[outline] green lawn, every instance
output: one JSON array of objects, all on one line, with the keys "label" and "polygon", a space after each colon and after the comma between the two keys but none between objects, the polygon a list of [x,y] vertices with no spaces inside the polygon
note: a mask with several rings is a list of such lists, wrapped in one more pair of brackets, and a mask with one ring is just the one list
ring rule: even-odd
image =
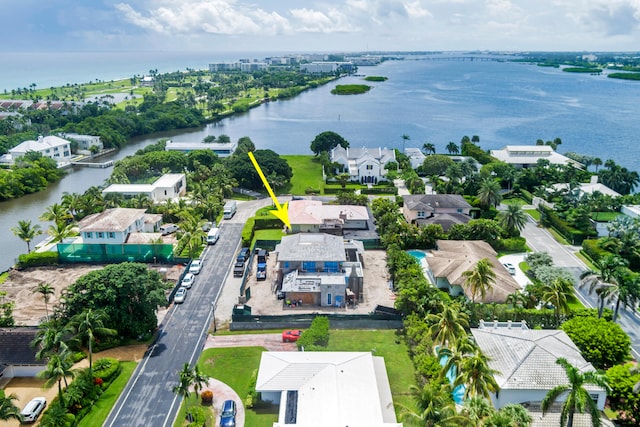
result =
[{"label": "green lawn", "polygon": [[137,364],[136,362],[129,361],[120,363],[122,370],[118,377],[114,380],[106,391],[102,394],[97,402],[93,406],[91,410],[81,421],[77,427],[90,427],[100,425],[104,423],[119,396],[129,380]]},{"label": "green lawn", "polygon": [[316,157],[312,155],[282,155],[281,157],[287,161],[293,172],[290,184],[284,187],[277,192],[281,194],[305,195],[305,189],[310,188],[320,191],[323,187],[322,166]]},{"label": "green lawn", "polygon": [[577,310],[581,310],[586,308],[579,300],[578,298],[574,296],[568,299],[567,302],[570,310],[574,311]]},{"label": "green lawn", "polygon": [[[410,394],[410,386],[415,384],[415,375],[413,365],[408,353],[408,349],[402,338],[396,335],[396,330],[331,330],[329,344],[326,351],[370,351],[376,356],[384,357],[394,403],[413,408],[415,404]],[[249,391],[250,381],[253,372],[258,369],[261,355],[264,349],[260,347],[242,347],[240,348],[218,348],[205,350],[198,361],[198,366],[208,375],[225,383],[235,390],[242,400],[246,397]],[[277,419],[277,407],[269,406],[265,408],[255,408],[246,411],[246,417],[245,426],[271,427]],[[184,404],[176,420],[185,420]],[[176,423],[177,427],[183,425]]]},{"label": "green lawn", "polygon": [[617,217],[621,215],[624,215],[619,212],[592,212],[591,211],[590,216],[593,220],[600,222],[608,222],[612,221]]},{"label": "green lawn", "polygon": [[525,209],[524,211],[537,221],[540,221],[540,213],[538,210],[534,209]]},{"label": "green lawn", "polygon": [[512,204],[526,205],[528,204],[524,199],[518,198],[511,198],[507,199],[503,199],[501,203],[509,205]]}]

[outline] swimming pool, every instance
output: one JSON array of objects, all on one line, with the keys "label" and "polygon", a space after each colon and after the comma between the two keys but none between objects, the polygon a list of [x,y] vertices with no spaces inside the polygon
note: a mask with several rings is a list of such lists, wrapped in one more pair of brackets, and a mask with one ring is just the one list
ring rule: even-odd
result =
[{"label": "swimming pool", "polygon": [[419,264],[426,256],[426,254],[424,251],[416,250],[408,250],[406,252],[418,260]]},{"label": "swimming pool", "polygon": [[[451,394],[455,403],[459,405],[463,404],[466,385],[462,384],[454,388]],[[446,376],[452,386],[455,381],[456,377],[456,367],[452,366],[446,374]],[[443,355],[439,360],[440,365],[444,367],[446,364],[449,356]],[[436,346],[436,353],[437,353],[439,346]]]}]

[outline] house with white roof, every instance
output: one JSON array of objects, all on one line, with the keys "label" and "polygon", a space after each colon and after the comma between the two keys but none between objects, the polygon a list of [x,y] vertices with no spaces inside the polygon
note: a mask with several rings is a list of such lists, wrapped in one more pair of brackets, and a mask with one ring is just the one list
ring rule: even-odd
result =
[{"label": "house with white roof", "polygon": [[178,142],[170,140],[166,142],[165,149],[167,151],[179,151],[185,153],[198,150],[208,150],[212,151],[218,155],[218,157],[227,157],[234,153],[237,148],[237,142],[230,142],[226,143],[214,142],[209,143],[201,142]]},{"label": "house with white roof", "polygon": [[[584,359],[579,350],[563,330],[532,330],[527,327],[525,322],[487,322],[481,321],[478,329],[471,328],[471,332],[478,346],[488,358],[490,368],[499,372],[493,376],[500,388],[499,392],[491,395],[492,404],[498,409],[510,404],[521,404],[533,412],[539,411],[540,403],[551,389],[559,385],[568,384],[568,379],[565,370],[555,362],[560,358],[564,358],[581,372],[595,371],[594,367]],[[539,413],[534,416],[533,426],[559,426],[559,415],[556,407],[551,412],[543,416]],[[606,398],[606,390],[597,386],[585,385],[591,397],[597,404],[599,411],[604,409]],[[575,425],[587,425],[578,420],[580,414],[576,414]],[[566,393],[558,398],[559,403],[566,399]],[[589,414],[582,415],[590,421]]]},{"label": "house with white roof", "polygon": [[260,392],[263,400],[279,405],[278,421],[273,424],[274,427],[294,426],[315,427],[338,426],[361,427],[401,427],[402,423],[397,422],[387,373],[383,358],[374,356],[368,352],[270,352],[262,352],[256,385],[256,391]]},{"label": "house with white roof", "polygon": [[470,241],[437,240],[436,244],[437,250],[430,251],[424,259],[427,265],[425,271],[429,279],[435,286],[448,292],[453,296],[464,295],[470,300],[474,298],[470,288],[465,283],[464,272],[473,270],[480,259],[488,258],[493,266],[493,270],[496,274],[495,283],[488,289],[484,298],[479,295],[475,295],[476,302],[489,303],[493,302],[502,303],[506,302],[508,296],[520,290],[520,285],[499,261],[496,252],[487,242],[478,240]]},{"label": "house with white roof", "polygon": [[324,233],[300,233],[283,237],[280,244],[275,247],[277,269],[276,280],[279,285],[279,289],[285,294],[287,299],[293,301],[301,301],[305,305],[311,305],[327,307],[343,307],[351,296],[363,301],[363,280],[364,276],[361,261],[364,248],[361,242],[355,241],[345,242],[341,236],[336,236]]},{"label": "house with white roof", "polygon": [[[111,208],[99,213],[90,215],[82,219],[78,224],[80,235],[81,243],[88,244],[123,244],[129,242],[129,237],[136,233],[142,233],[150,235],[145,240],[153,240],[161,237],[161,233],[156,232],[161,224],[161,216],[155,215],[147,216],[144,209],[118,208]],[[136,238],[136,243],[140,243],[140,239]]]},{"label": "house with white roof", "polygon": [[387,181],[385,166],[391,162],[396,162],[395,152],[393,149],[381,148],[370,149],[365,147],[359,148],[344,148],[339,145],[330,151],[330,156],[331,162],[339,164],[340,168],[335,172],[340,173],[348,173],[352,181],[357,181],[364,184],[375,184],[381,181]]},{"label": "house with white roof", "polygon": [[21,143],[15,147],[9,150],[9,152],[13,161],[23,156],[28,152],[32,151],[41,153],[43,157],[49,157],[59,163],[66,163],[70,161],[72,156],[71,151],[71,143],[67,140],[53,135],[48,136],[40,136],[35,140],[28,140]]},{"label": "house with white roof", "polygon": [[548,160],[550,164],[561,165],[566,165],[570,164],[577,168],[584,169],[584,165],[563,155],[556,152],[551,146],[545,145],[506,145],[503,149],[490,151],[491,156],[499,160],[512,165],[516,168],[525,168],[536,167],[538,160],[544,159]]},{"label": "house with white roof", "polygon": [[288,203],[288,212],[292,233],[307,232],[316,233],[323,232],[342,235],[342,230],[347,229],[355,229],[364,230],[368,229],[369,213],[365,206],[345,205],[332,205],[324,204],[320,201],[312,200],[294,200]]},{"label": "house with white roof", "polygon": [[166,174],[158,178],[153,184],[113,184],[102,191],[103,196],[110,194],[119,194],[125,197],[133,197],[139,195],[143,195],[147,197],[155,203],[174,199],[186,195],[186,178],[185,174]]}]

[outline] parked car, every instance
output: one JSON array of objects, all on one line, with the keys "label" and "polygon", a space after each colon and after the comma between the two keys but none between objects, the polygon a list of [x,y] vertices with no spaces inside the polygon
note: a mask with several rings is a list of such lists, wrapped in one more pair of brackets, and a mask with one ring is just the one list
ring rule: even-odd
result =
[{"label": "parked car", "polygon": [[515,275],[516,273],[515,267],[510,263],[504,263],[503,265],[511,275]]},{"label": "parked car", "polygon": [[250,253],[250,252],[249,248],[243,247],[240,251],[237,257],[237,261],[239,262],[243,262],[243,263],[247,261],[249,257]]},{"label": "parked car", "polygon": [[180,287],[174,296],[174,303],[182,303],[185,301],[186,297],[187,289],[183,287]]},{"label": "parked car", "polygon": [[205,222],[201,227],[203,231],[207,232],[213,228],[217,227],[216,226],[215,222]]},{"label": "parked car", "polygon": [[287,330],[282,333],[282,341],[285,342],[295,342],[299,339],[303,332],[302,330]]},{"label": "parked car", "polygon": [[45,408],[46,406],[46,399],[43,397],[36,397],[29,401],[20,414],[21,415],[22,423],[34,423]]},{"label": "parked car", "polygon": [[195,279],[195,275],[191,273],[187,273],[184,277],[181,282],[181,286],[190,289],[194,283]]},{"label": "parked car", "polygon": [[236,417],[236,405],[235,401],[231,400],[225,400],[223,403],[220,414],[220,424],[219,422],[220,427],[236,427],[235,415]]},{"label": "parked car", "polygon": [[179,231],[179,227],[175,224],[169,223],[167,224],[163,224],[159,229],[162,235],[165,236],[173,233]]},{"label": "parked car", "polygon": [[233,276],[236,277],[241,277],[244,275],[245,269],[244,263],[240,261],[237,261],[234,266],[233,272]]},{"label": "parked car", "polygon": [[261,280],[266,280],[267,273],[266,269],[267,265],[265,264],[258,264],[257,267],[256,275],[256,279],[260,281]]},{"label": "parked car", "polygon": [[200,273],[202,266],[202,261],[199,259],[194,259],[191,263],[188,271],[193,274],[196,275]]}]

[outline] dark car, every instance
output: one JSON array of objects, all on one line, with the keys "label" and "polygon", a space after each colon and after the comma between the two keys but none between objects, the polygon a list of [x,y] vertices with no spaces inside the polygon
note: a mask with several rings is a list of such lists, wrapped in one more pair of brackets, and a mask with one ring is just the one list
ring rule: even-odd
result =
[{"label": "dark car", "polygon": [[245,267],[244,263],[240,261],[237,261],[234,266],[233,273],[234,277],[241,277],[244,275]]},{"label": "dark car", "polygon": [[222,406],[220,416],[220,427],[235,427],[236,425],[235,417],[236,413],[236,405],[235,401],[231,400],[225,400]]},{"label": "dark car", "polygon": [[246,262],[249,256],[250,252],[249,248],[243,247],[240,251],[237,257],[237,261],[240,262]]}]

